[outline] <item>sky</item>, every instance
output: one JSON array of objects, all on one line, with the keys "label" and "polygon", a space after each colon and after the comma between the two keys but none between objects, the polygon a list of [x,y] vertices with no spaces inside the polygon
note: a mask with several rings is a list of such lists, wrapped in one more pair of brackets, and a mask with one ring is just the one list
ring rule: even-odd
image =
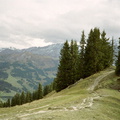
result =
[{"label": "sky", "polygon": [[62,43],[68,40],[74,39],[75,40],[80,41],[81,35],[81,33],[84,29],[87,38],[89,31],[95,27],[98,27],[101,31],[105,30],[107,34],[107,37],[112,38],[113,36],[116,41],[120,36],[120,0],[0,0],[0,48],[13,47],[20,49],[32,47],[41,47],[57,43]]}]

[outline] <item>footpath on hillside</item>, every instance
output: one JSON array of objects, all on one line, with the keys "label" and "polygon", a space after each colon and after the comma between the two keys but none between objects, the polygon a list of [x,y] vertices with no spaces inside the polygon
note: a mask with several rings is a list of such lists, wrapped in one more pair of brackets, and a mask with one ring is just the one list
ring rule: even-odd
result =
[{"label": "footpath on hillside", "polygon": [[80,110],[85,108],[89,108],[92,107],[94,99],[98,99],[101,97],[94,91],[96,87],[97,87],[101,80],[102,80],[107,76],[112,73],[114,73],[114,70],[111,71],[107,72],[106,72],[102,74],[95,79],[93,84],[87,89],[89,92],[93,94],[93,97],[88,97],[84,99],[83,99],[82,103],[75,106],[71,106],[67,108],[66,107],[60,108],[56,107],[52,108],[51,106],[50,110],[62,110],[67,111],[72,110],[70,111]]},{"label": "footpath on hillside", "polygon": [[94,91],[94,90],[98,85],[101,80],[110,74],[114,72],[114,69],[113,71],[109,71],[109,72],[103,74],[96,78],[93,84],[94,85],[92,85],[87,89],[90,91]]}]

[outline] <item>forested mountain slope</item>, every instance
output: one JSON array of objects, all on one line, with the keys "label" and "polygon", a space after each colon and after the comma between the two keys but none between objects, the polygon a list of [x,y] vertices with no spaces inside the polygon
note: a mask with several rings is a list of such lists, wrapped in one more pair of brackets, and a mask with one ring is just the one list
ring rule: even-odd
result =
[{"label": "forested mountain slope", "polygon": [[17,92],[27,91],[31,91],[36,90],[37,87],[40,82],[43,86],[51,83],[54,79],[55,78],[58,65],[58,61],[60,50],[62,46],[62,44],[55,44],[53,45],[52,45],[44,47],[37,47],[20,50],[11,48],[1,49],[0,54],[0,98],[4,99],[9,98],[10,98]]}]

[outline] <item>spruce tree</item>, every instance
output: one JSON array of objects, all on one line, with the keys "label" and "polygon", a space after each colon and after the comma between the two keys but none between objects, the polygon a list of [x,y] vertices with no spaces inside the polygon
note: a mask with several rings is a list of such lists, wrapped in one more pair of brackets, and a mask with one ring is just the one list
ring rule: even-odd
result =
[{"label": "spruce tree", "polygon": [[108,62],[109,63],[108,66],[109,68],[113,63],[114,51],[114,41],[112,38],[111,44],[109,40],[108,49],[109,53],[108,58],[109,59]]},{"label": "spruce tree", "polygon": [[21,97],[21,105],[25,103],[26,101],[26,97],[24,91],[21,93],[20,99]]},{"label": "spruce tree", "polygon": [[51,86],[48,85],[44,86],[43,95],[43,96],[47,95],[50,91],[50,87]]},{"label": "spruce tree", "polygon": [[76,41],[71,40],[70,51],[70,61],[71,59],[70,64],[70,68],[71,66],[70,71],[69,77],[70,75],[69,83],[68,84],[70,85],[75,83],[78,79],[77,75],[78,73],[78,59],[79,55],[78,46]]},{"label": "spruce tree", "polygon": [[12,97],[11,102],[11,106],[15,106],[16,104],[15,99],[16,98]]},{"label": "spruce tree", "polygon": [[101,49],[102,44],[100,43],[102,42],[100,36],[101,38],[100,34],[101,35],[100,31],[97,27],[96,29],[95,27],[94,32],[95,46],[94,50],[96,51],[95,60],[96,61],[95,64],[95,73],[101,71],[102,70],[102,66],[101,62],[102,56],[103,55]]},{"label": "spruce tree", "polygon": [[57,92],[65,88],[69,85],[70,76],[70,72],[71,66],[70,67],[71,63],[70,64],[71,60],[70,57],[71,53],[70,55],[70,49],[68,41],[67,40],[64,44],[63,48],[61,50],[60,55],[60,59],[57,73],[56,82],[56,90]]},{"label": "spruce tree", "polygon": [[[102,40],[101,37],[100,30],[98,28],[94,28],[92,31],[92,28],[89,34],[88,41],[87,39],[87,44],[85,52],[85,70],[84,74],[85,72],[85,77],[89,76],[99,71],[104,69],[104,64],[103,66],[104,61],[103,59],[105,55],[106,52],[108,52],[104,50],[106,50],[106,46],[108,50],[108,47],[104,44],[107,44],[105,36],[106,35],[104,31],[104,33]],[[104,37],[105,40],[103,40]]]},{"label": "spruce tree", "polygon": [[94,30],[91,29],[88,37],[87,44],[85,51],[85,67],[84,74],[85,72],[84,76],[87,77],[95,73],[96,71],[96,53],[97,55],[96,50],[96,42],[95,44],[96,41],[94,35]]},{"label": "spruce tree", "polygon": [[116,68],[115,72],[117,76],[120,76],[120,39],[119,37],[119,42],[118,51],[118,55],[116,63]]},{"label": "spruce tree", "polygon": [[56,90],[57,88],[56,89],[57,85],[57,80],[58,79],[54,78],[53,83],[53,90]]},{"label": "spruce tree", "polygon": [[39,82],[38,91],[37,89],[37,93],[38,97],[37,95],[38,99],[41,99],[43,97],[42,86]]},{"label": "spruce tree", "polygon": [[113,53],[114,52],[113,48],[114,50],[113,45],[114,44],[112,39],[112,43],[111,45],[108,38],[106,38],[106,34],[104,30],[101,35],[102,46],[101,46],[102,48],[101,52],[102,50],[102,57],[100,61],[101,61],[103,69],[104,69],[112,65],[113,61]]},{"label": "spruce tree", "polygon": [[11,102],[9,98],[7,101],[7,107],[11,107]]},{"label": "spruce tree", "polygon": [[15,93],[17,94],[14,96],[16,101],[16,105],[21,105],[21,98],[19,93]]},{"label": "spruce tree", "polygon": [[3,103],[0,99],[0,108],[3,107]]},{"label": "spruce tree", "polygon": [[106,34],[104,30],[101,35],[99,28],[98,30],[98,28],[94,28],[94,30],[91,30],[89,35],[86,48],[85,53],[85,77],[89,76],[108,67],[111,65],[112,65],[113,59],[113,45],[110,44],[109,39],[106,38]]},{"label": "spruce tree", "polygon": [[111,44],[109,44],[110,54],[109,62],[109,66],[111,66],[113,64],[114,58],[114,39],[112,37]]},{"label": "spruce tree", "polygon": [[33,101],[38,99],[38,90],[34,91],[33,91],[32,95],[32,99]]},{"label": "spruce tree", "polygon": [[85,57],[84,59],[85,55],[85,43],[86,45],[85,39],[85,35],[83,30],[82,33],[80,43],[80,51],[79,55],[78,68],[78,78],[76,79],[84,78],[84,73],[85,61]]},{"label": "spruce tree", "polygon": [[26,95],[26,101],[24,102],[28,103],[32,101],[32,97],[30,92],[27,92]]}]

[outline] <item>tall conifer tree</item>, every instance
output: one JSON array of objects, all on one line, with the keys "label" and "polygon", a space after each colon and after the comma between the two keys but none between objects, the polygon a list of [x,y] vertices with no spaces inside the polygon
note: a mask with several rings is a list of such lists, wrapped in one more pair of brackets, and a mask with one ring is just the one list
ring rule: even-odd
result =
[{"label": "tall conifer tree", "polygon": [[64,44],[63,48],[61,50],[60,55],[60,59],[57,73],[56,82],[56,90],[57,92],[65,88],[69,85],[70,73],[70,67],[71,69],[70,62],[71,61],[70,57],[71,53],[70,55],[70,49],[68,41],[67,40]]},{"label": "tall conifer tree", "polygon": [[102,59],[104,55],[104,52],[106,51],[102,51],[106,49],[102,48],[102,46],[103,44],[104,46],[104,42],[102,45],[101,36],[100,31],[98,28],[94,28],[93,31],[91,28],[91,30],[88,37],[87,44],[85,52],[85,77],[89,76],[103,69],[104,67],[103,62],[102,64]]},{"label": "tall conifer tree", "polygon": [[118,51],[118,55],[116,63],[116,70],[115,71],[116,75],[120,76],[120,39],[119,37],[119,42]]},{"label": "tall conifer tree", "polygon": [[83,30],[82,33],[80,43],[80,51],[79,55],[78,68],[78,78],[77,79],[83,78],[84,76],[84,72],[85,62],[84,64],[85,60],[84,58],[85,56],[85,43],[86,45],[85,39],[85,35]]},{"label": "tall conifer tree", "polygon": [[95,45],[94,32],[94,30],[91,29],[88,37],[87,44],[85,51],[85,69],[84,74],[85,72],[85,77],[87,77],[95,73],[96,71],[96,52],[95,47],[96,43]]},{"label": "tall conifer tree", "polygon": [[26,97],[24,91],[22,91],[20,98],[21,96],[21,105],[25,103],[26,101]]},{"label": "tall conifer tree", "polygon": [[11,107],[11,103],[9,98],[6,103],[6,107]]},{"label": "tall conifer tree", "polygon": [[101,50],[103,55],[102,56],[101,60],[100,60],[102,63],[103,69],[104,69],[110,66],[111,64],[112,66],[113,60],[113,51],[114,53],[113,46],[113,41],[112,39],[112,43],[111,45],[108,38],[106,38],[106,34],[104,30],[101,35],[102,46],[102,50]]},{"label": "tall conifer tree", "polygon": [[26,95],[26,103],[33,101],[32,100],[32,96],[30,92],[27,92]]},{"label": "tall conifer tree", "polygon": [[71,73],[70,71],[70,76],[69,85],[72,84],[73,84],[77,81],[78,67],[78,59],[79,55],[78,46],[76,41],[71,40],[70,51],[70,58],[71,56],[70,61],[71,59],[70,64],[71,68],[70,69]]},{"label": "tall conifer tree", "polygon": [[42,86],[39,82],[38,91],[37,89],[38,99],[41,99],[43,97]]},{"label": "tall conifer tree", "polygon": [[47,85],[45,86],[44,87],[43,92],[43,96],[47,95],[49,92],[49,86]]}]

